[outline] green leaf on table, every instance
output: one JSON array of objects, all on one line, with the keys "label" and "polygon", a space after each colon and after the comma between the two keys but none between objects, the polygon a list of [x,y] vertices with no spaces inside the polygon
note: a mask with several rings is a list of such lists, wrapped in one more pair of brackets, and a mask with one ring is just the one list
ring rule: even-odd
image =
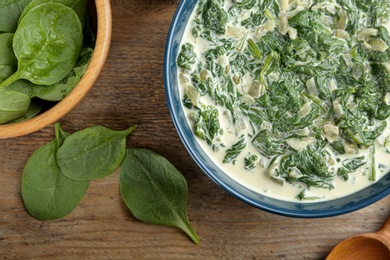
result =
[{"label": "green leaf on table", "polygon": [[188,234],[195,244],[199,244],[199,238],[191,227],[187,216],[186,205],[188,189],[186,181],[179,171],[165,158],[149,150],[132,148],[133,149],[127,149],[125,157],[120,168],[120,188],[122,196],[127,206],[136,218],[144,222],[178,227]]},{"label": "green leaf on table", "polygon": [[62,145],[66,138],[70,136],[71,134],[71,133],[64,131],[62,127],[61,127],[59,122],[58,121],[55,125],[55,135],[57,142],[61,145]]},{"label": "green leaf on table", "polygon": [[[22,184],[22,195],[25,206],[30,214],[35,218],[39,220],[47,220],[58,219],[64,217],[73,211],[77,206],[85,194],[89,184],[89,181],[77,181],[70,179],[63,174],[56,161],[56,155],[58,148],[61,144],[61,141],[66,134],[60,128],[59,124],[56,124],[56,139],[45,145],[37,149],[30,157],[23,171]],[[60,132],[62,137],[60,137]]]},{"label": "green leaf on table", "polygon": [[126,149],[126,137],[137,127],[134,125],[123,131],[117,131],[111,130],[102,126],[94,126],[74,133],[65,139],[64,143],[59,149],[57,155],[57,161],[62,172],[68,177],[75,180],[93,180],[102,178],[107,176],[110,174],[119,166],[125,155]]}]

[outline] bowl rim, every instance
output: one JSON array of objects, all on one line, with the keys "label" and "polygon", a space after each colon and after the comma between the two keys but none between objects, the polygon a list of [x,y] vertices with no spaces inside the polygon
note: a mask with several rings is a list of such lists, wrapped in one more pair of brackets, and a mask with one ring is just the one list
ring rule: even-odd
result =
[{"label": "bowl rim", "polygon": [[71,111],[74,107],[80,103],[97,81],[100,75],[108,55],[111,43],[112,29],[112,13],[110,0],[94,0],[97,12],[97,30],[96,41],[94,51],[90,62],[85,73],[79,82],[69,94],[51,108],[44,112],[32,118],[22,122],[0,125],[0,139],[19,137],[40,130],[48,125],[53,124]]},{"label": "bowl rim", "polygon": [[[272,213],[288,217],[303,218],[320,218],[336,216],[352,212],[363,208],[376,202],[390,194],[390,173],[383,176],[380,181],[373,184],[368,187],[353,194],[336,199],[326,201],[312,202],[299,202],[283,201],[254,192],[243,186],[225,174],[216,166],[202,149],[195,149],[200,147],[192,131],[185,120],[180,120],[184,115],[183,108],[180,97],[175,97],[174,82],[177,78],[176,56],[178,52],[178,41],[181,41],[182,35],[174,35],[179,28],[183,34],[183,23],[187,25],[187,19],[189,15],[196,6],[197,0],[182,0],[179,4],[173,16],[171,24],[168,31],[164,55],[164,85],[168,107],[172,120],[179,136],[186,149],[197,164],[210,179],[211,179],[221,188],[238,199],[256,208]],[[272,200],[272,204],[268,203]]]}]

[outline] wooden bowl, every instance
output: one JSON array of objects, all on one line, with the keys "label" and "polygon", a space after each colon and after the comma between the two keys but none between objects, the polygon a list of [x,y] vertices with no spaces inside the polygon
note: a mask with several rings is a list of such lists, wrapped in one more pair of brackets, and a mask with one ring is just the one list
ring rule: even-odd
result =
[{"label": "wooden bowl", "polygon": [[112,17],[110,0],[94,0],[89,3],[91,18],[96,20],[96,41],[94,51],[89,65],[85,73],[79,82],[69,94],[51,108],[35,117],[22,122],[0,125],[0,139],[11,138],[29,134],[30,133],[37,131],[49,125],[53,124],[72,110],[86,95],[94,85],[98,79],[102,70],[108,55],[111,41],[112,27]]}]

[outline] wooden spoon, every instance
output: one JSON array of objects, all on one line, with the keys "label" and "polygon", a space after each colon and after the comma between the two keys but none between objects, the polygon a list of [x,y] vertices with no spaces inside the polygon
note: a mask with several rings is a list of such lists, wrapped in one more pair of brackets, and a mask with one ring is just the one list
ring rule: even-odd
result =
[{"label": "wooden spoon", "polygon": [[325,260],[343,260],[341,259],[366,260],[372,259],[379,260],[390,260],[390,216],[380,230],[374,233],[370,233],[362,234],[348,238],[337,245],[330,253]]}]

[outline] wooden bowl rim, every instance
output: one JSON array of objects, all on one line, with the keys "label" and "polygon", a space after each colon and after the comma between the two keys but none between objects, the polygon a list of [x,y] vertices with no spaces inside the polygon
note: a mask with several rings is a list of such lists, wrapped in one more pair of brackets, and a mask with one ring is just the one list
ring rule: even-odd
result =
[{"label": "wooden bowl rim", "polygon": [[97,15],[97,31],[95,47],[89,66],[80,81],[68,95],[48,110],[32,118],[22,122],[0,125],[0,139],[11,138],[26,135],[39,130],[58,121],[61,118],[70,112],[74,107],[80,103],[97,81],[107,58],[111,42],[112,28],[112,17],[110,0],[95,0]]}]

